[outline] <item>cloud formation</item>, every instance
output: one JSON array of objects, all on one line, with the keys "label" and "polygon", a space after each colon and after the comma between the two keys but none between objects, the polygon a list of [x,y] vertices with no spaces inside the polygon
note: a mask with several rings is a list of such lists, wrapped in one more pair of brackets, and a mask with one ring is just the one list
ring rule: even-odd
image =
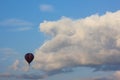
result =
[{"label": "cloud formation", "polygon": [[12,68],[15,70],[17,70],[20,62],[18,61],[20,60],[16,60],[11,67]]},{"label": "cloud formation", "polygon": [[10,59],[13,58],[13,54],[15,57],[17,54],[18,53],[14,50],[10,48],[0,48],[1,58],[0,59],[0,63],[2,63],[6,61],[10,58]]},{"label": "cloud formation", "polygon": [[0,25],[5,26],[33,26],[33,24],[29,22],[23,20],[17,19],[13,19],[15,18],[11,19],[8,19],[0,22]]},{"label": "cloud formation", "polygon": [[[115,72],[111,75],[105,77],[101,77],[88,79],[82,79],[85,80],[120,80],[120,71],[117,71]],[[78,80],[79,80],[79,79],[78,78]],[[81,80],[81,79],[80,78],[80,80]]]},{"label": "cloud formation", "polygon": [[[5,72],[8,71],[13,70],[11,71],[16,70],[25,70],[21,68],[23,68],[23,63],[24,65],[23,61],[25,60],[21,60],[22,55],[21,57],[20,54],[13,49],[11,48],[0,48],[0,55],[1,53],[0,61],[0,65],[1,63],[0,67],[3,69],[1,71]],[[22,57],[22,59],[23,59],[23,58]]]},{"label": "cloud formation", "polygon": [[18,74],[5,73],[0,73],[0,79],[5,80],[7,79],[5,78],[13,79],[17,79],[15,80],[19,79],[23,79],[22,80],[26,79],[33,80],[43,79],[45,76],[41,75],[43,76],[39,75],[31,74],[22,74],[16,75]]},{"label": "cloud formation", "polygon": [[54,10],[53,6],[48,4],[41,4],[40,6],[40,10],[44,12],[50,12]]},{"label": "cloud formation", "polygon": [[14,19],[9,19],[1,21],[0,22],[0,26],[3,26],[8,28],[12,28],[12,30],[17,31],[24,31],[32,29],[33,25],[34,27],[33,23],[22,20],[18,19],[16,19],[12,18]]},{"label": "cloud formation", "polygon": [[120,21],[120,11],[116,11],[118,12],[107,12],[103,15],[101,16],[97,14],[81,19],[74,20],[66,17],[62,17],[60,20],[54,21],[45,21],[42,23],[40,23],[40,31],[52,37],[51,38],[51,39],[45,42],[40,48],[36,50],[35,54],[35,58],[33,67],[36,69],[39,69],[47,72],[56,71],[61,71],[75,67],[85,66],[94,68],[96,70],[116,70],[120,69],[120,68],[117,67],[120,65]]},{"label": "cloud formation", "polygon": [[[6,78],[9,78],[9,79],[15,79],[16,80],[16,79],[21,79],[21,80],[24,80],[24,79],[30,79],[30,80],[40,80],[40,79],[44,79],[47,78],[48,76],[52,76],[50,74],[40,74],[38,73],[37,75],[36,73],[30,73],[30,74],[29,73],[22,73],[22,74],[11,74],[11,73],[7,72],[6,73],[0,73],[0,79],[2,79],[2,80],[6,80]],[[89,77],[89,78],[86,78],[84,77],[84,78],[76,78],[76,79],[73,79],[73,80],[119,80],[120,79],[120,71],[116,71],[116,72],[114,72],[113,74],[110,75],[107,75],[107,76],[98,76],[96,77],[95,75],[94,77]],[[72,79],[71,80],[72,80]]]},{"label": "cloud formation", "polygon": [[[95,71],[104,70],[102,71],[111,70],[120,70],[119,65],[120,67],[120,27],[120,18],[119,20],[120,15],[120,11],[119,11],[112,13],[113,12],[108,12],[105,14],[101,16],[97,15],[97,14],[81,19],[74,20],[69,18],[63,17],[59,20],[55,21],[44,21],[44,22],[40,24],[40,31],[50,36],[52,38],[47,41],[39,48],[35,51],[35,58],[33,62],[32,68],[45,72],[45,73],[39,75],[29,74],[23,74],[19,75],[9,74],[8,77],[14,78],[18,77],[21,79],[42,79],[48,76],[54,75],[59,73],[72,72],[72,68],[84,66],[94,68]],[[19,60],[16,60],[11,67],[15,70],[22,70],[27,71],[29,67],[26,67],[26,64],[23,64],[25,62],[20,62]],[[113,80],[118,78],[120,72],[116,72],[112,77],[106,76],[108,77],[91,78],[91,80]],[[0,77],[6,77],[6,74],[1,74]],[[8,50],[4,50],[4,52],[6,51]],[[22,63],[22,66],[20,64]],[[3,50],[2,48],[1,51]]]}]

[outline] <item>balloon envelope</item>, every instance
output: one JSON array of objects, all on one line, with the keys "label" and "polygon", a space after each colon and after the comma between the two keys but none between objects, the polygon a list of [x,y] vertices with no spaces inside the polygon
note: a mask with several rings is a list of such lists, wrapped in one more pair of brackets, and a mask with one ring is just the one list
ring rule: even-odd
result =
[{"label": "balloon envelope", "polygon": [[28,53],[26,54],[25,55],[25,60],[30,64],[34,58],[34,55],[32,53]]}]

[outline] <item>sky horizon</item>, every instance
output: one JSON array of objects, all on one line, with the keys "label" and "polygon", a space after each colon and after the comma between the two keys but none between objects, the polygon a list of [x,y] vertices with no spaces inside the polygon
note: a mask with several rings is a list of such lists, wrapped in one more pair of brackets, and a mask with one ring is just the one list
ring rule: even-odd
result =
[{"label": "sky horizon", "polygon": [[[120,54],[120,9],[119,0],[110,0],[112,1],[106,0],[91,0],[93,1],[87,0],[56,0],[57,1],[45,0],[41,1],[41,0],[28,1],[20,0],[21,1],[13,0],[1,0],[0,3],[0,48],[0,69],[1,67],[0,74],[0,80],[119,80],[120,78],[120,58],[119,60]],[[34,54],[34,59],[29,67],[28,63],[24,60],[24,55],[29,52]]]}]

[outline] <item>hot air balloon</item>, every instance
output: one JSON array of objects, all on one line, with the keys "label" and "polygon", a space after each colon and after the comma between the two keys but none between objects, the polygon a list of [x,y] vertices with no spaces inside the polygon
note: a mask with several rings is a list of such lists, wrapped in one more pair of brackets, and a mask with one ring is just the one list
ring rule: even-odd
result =
[{"label": "hot air balloon", "polygon": [[30,64],[34,58],[34,55],[32,53],[28,53],[26,54],[25,55],[25,59],[28,63],[30,66]]}]

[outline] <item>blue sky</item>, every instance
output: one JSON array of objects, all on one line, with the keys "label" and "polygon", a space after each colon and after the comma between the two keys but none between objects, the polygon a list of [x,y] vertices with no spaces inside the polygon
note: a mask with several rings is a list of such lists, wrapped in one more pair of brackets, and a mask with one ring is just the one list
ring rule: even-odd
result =
[{"label": "blue sky", "polygon": [[[18,0],[1,0],[0,3],[0,61],[0,68],[2,68],[0,71],[0,79],[5,80],[9,78],[12,80],[19,80],[15,78],[20,78],[20,80],[27,80],[31,79],[36,80],[76,80],[89,80],[87,79],[95,80],[99,79],[103,80],[107,80],[115,78],[117,80],[120,72],[118,67],[120,63],[118,58],[120,55],[119,53],[120,49],[120,38],[119,40],[120,32],[120,18],[119,20],[120,13],[120,9],[119,0],[79,0],[57,0],[53,1],[49,0]],[[28,52],[33,52],[35,56],[35,60],[31,63],[31,67],[28,71],[28,66],[24,59],[24,55]],[[95,46],[92,49],[91,46]]]}]

